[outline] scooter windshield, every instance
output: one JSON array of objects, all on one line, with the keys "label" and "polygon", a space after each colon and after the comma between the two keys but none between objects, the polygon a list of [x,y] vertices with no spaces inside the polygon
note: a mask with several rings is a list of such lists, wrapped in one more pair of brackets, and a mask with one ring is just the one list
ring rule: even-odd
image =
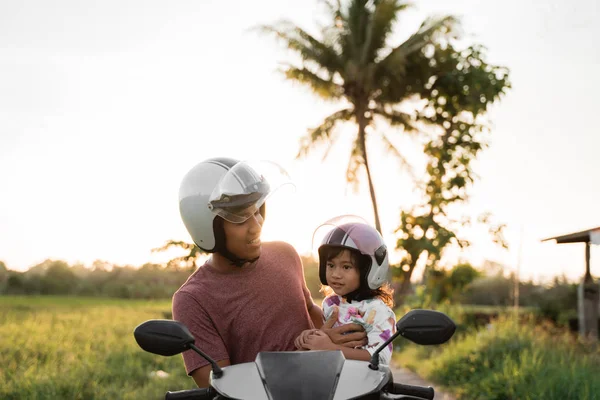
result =
[{"label": "scooter windshield", "polygon": [[260,375],[270,399],[276,400],[283,399],[296,400],[329,399],[333,398],[345,359],[341,351],[312,351],[310,352],[265,352],[259,353],[255,361]]}]

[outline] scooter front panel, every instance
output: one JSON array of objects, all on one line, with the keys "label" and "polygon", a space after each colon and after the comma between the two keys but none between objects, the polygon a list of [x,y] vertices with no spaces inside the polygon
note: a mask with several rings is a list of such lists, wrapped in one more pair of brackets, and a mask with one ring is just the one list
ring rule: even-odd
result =
[{"label": "scooter front panel", "polygon": [[387,383],[389,370],[386,366],[380,365],[378,370],[373,370],[368,367],[368,362],[352,360],[346,360],[341,373],[333,400],[341,400],[359,397],[375,391],[379,390]]},{"label": "scooter front panel", "polygon": [[233,399],[256,400],[269,400],[260,376],[258,371],[254,362],[239,364],[223,368],[223,374],[219,379],[214,379],[211,373],[211,385],[222,394]]}]

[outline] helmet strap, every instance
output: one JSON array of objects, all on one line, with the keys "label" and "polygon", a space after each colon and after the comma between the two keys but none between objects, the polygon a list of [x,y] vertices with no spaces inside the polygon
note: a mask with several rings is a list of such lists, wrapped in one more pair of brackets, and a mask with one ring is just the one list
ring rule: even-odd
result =
[{"label": "helmet strap", "polygon": [[225,251],[223,252],[218,252],[231,262],[230,263],[230,264],[239,268],[241,268],[244,264],[249,263],[251,263],[259,259],[258,258],[250,259],[251,260],[239,258],[232,253],[225,249]]}]

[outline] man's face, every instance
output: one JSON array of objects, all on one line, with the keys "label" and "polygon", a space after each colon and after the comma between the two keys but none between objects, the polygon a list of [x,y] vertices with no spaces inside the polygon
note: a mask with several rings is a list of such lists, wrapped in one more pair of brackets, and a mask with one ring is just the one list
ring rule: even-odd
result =
[{"label": "man's face", "polygon": [[224,220],[224,229],[225,233],[227,250],[239,258],[249,260],[254,259],[259,257],[261,253],[261,242],[260,238],[262,227],[264,220],[258,209],[253,215],[248,218],[245,222],[237,224]]}]

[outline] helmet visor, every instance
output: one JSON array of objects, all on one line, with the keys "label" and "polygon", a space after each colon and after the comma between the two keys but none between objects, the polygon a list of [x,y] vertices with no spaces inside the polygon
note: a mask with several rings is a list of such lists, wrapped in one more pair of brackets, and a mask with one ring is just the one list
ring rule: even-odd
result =
[{"label": "helmet visor", "polygon": [[236,164],[225,174],[213,191],[209,199],[208,207],[212,212],[230,222],[235,223],[243,223],[260,209],[270,195],[281,187],[288,185],[293,186],[290,177],[282,167],[275,163],[268,161],[244,161]]}]

